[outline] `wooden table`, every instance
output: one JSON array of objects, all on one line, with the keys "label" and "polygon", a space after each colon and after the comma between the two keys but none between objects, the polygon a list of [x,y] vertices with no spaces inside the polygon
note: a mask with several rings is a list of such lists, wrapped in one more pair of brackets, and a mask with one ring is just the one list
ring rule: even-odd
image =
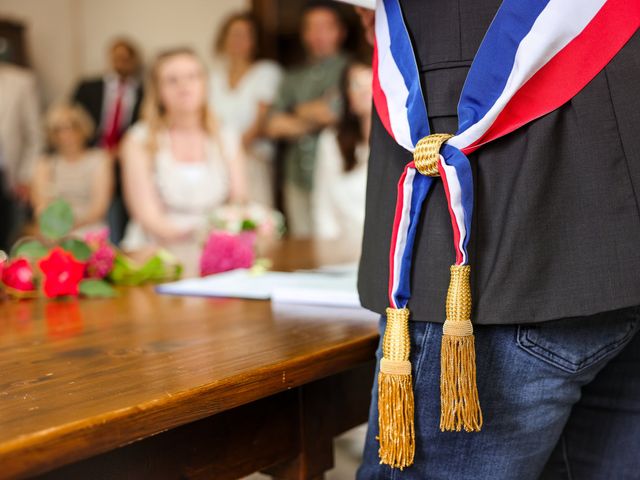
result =
[{"label": "wooden table", "polygon": [[[0,303],[0,478],[97,479],[234,479],[261,469],[281,479],[319,479],[332,465],[332,440],[336,435],[366,420],[373,372],[373,359],[378,337],[376,322],[355,312],[331,319],[319,312],[274,313],[269,302],[160,296],[149,287],[122,290],[117,299],[54,302],[36,301]],[[276,265],[288,270],[342,259],[332,247],[291,241],[273,252]]]}]

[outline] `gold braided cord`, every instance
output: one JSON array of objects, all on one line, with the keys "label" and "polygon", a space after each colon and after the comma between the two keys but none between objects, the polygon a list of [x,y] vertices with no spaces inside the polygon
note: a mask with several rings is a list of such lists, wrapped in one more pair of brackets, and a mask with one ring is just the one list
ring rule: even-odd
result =
[{"label": "gold braided cord", "polygon": [[406,308],[400,309],[386,308],[387,322],[383,340],[383,357],[388,360],[397,361],[409,361],[410,345],[409,329],[408,326],[410,311]]},{"label": "gold braided cord", "polygon": [[470,279],[470,265],[452,265],[450,269],[451,274],[449,287],[446,300],[446,320],[451,321],[470,321],[471,317],[472,300],[471,296]]},{"label": "gold braided cord", "polygon": [[473,325],[471,321],[454,321],[446,320],[443,326],[443,334],[451,336],[460,337],[473,336]]},{"label": "gold braided cord", "polygon": [[407,361],[399,361],[389,360],[385,358],[382,358],[380,364],[380,372],[391,375],[411,375],[411,368],[412,370],[411,362]]},{"label": "gold braided cord", "polygon": [[454,136],[451,134],[441,134],[432,134],[421,139],[416,145],[414,152],[414,161],[416,168],[422,175],[434,177],[439,176],[438,163],[439,165],[440,148],[446,141]]}]

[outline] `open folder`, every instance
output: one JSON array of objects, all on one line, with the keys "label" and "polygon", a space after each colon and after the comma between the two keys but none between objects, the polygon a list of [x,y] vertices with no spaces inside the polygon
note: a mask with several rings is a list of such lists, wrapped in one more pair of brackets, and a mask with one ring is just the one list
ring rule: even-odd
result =
[{"label": "open folder", "polygon": [[201,278],[187,279],[157,286],[156,291],[160,294],[190,296],[223,297],[266,300],[271,299],[273,303],[280,303],[360,308],[360,303],[356,285],[356,267],[351,268],[323,269],[316,271],[292,272],[270,272],[255,274],[248,270],[241,269]]}]

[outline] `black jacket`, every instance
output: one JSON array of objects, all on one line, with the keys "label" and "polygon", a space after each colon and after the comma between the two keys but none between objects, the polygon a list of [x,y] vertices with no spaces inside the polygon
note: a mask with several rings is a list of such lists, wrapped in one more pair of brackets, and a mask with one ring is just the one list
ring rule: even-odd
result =
[{"label": "black jacket", "polygon": [[[104,98],[105,82],[103,78],[97,78],[84,81],[78,84],[73,95],[73,101],[78,103],[85,108],[95,123],[96,129],[94,137],[90,143],[95,146],[101,134],[101,122],[103,115],[103,102]],[[130,123],[134,123],[139,117],[143,91],[141,84],[137,89],[136,93],[136,97]]]},{"label": "black jacket", "polygon": [[[484,147],[470,156],[474,176],[475,206],[469,250],[474,301],[473,322],[480,324],[503,324],[537,322],[610,310],[640,303],[640,37],[638,31],[612,61],[577,96],[557,110]],[[403,0],[402,6],[417,54],[433,133],[457,131],[456,107],[468,68],[499,5],[499,0]],[[375,113],[372,128],[365,229],[358,287],[363,305],[382,314],[387,305],[388,259],[398,177],[411,155],[394,143]],[[441,181],[430,193],[417,236],[412,275],[412,297],[409,304],[413,320],[443,322],[450,265],[454,263],[451,225]]]}]

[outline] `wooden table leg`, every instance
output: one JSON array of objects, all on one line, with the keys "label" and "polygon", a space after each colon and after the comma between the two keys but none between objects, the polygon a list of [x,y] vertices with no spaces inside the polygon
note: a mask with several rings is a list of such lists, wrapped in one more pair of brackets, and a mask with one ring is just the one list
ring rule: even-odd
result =
[{"label": "wooden table leg", "polygon": [[299,388],[299,423],[300,449],[298,455],[294,460],[276,466],[264,472],[279,480],[312,480],[324,478],[324,472],[333,468],[333,439],[341,433],[362,423],[366,422],[370,400],[370,390],[373,382],[374,366],[372,362],[351,371],[312,383]]}]

